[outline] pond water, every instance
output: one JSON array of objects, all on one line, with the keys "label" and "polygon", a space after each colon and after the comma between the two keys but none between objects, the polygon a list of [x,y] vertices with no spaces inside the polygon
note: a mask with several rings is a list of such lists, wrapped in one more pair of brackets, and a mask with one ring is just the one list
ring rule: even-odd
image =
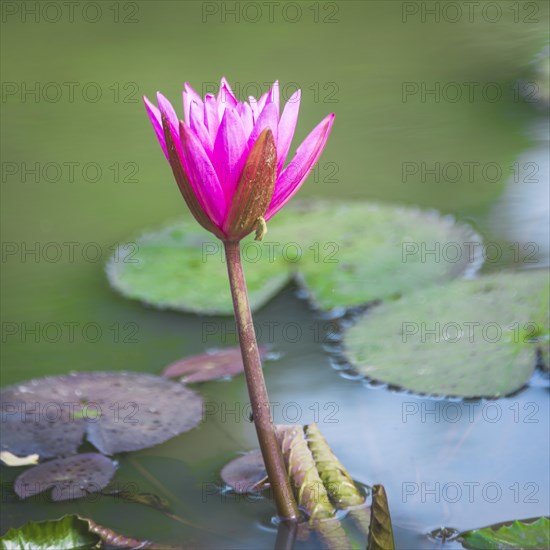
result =
[{"label": "pond water", "polygon": [[[224,73],[237,90],[250,92],[278,78],[288,94],[295,84],[304,90],[295,146],[321,117],[333,110],[337,115],[334,131],[317,171],[300,192],[301,197],[316,196],[376,200],[438,209],[469,223],[504,252],[501,257],[487,260],[485,271],[509,266],[539,268],[548,265],[548,123],[539,104],[522,99],[536,73],[531,62],[545,45],[549,4],[531,1],[533,14],[517,3],[494,2],[502,16],[477,11],[452,23],[443,13],[438,21],[421,11],[431,2],[360,2],[302,2],[300,19],[288,22],[280,11],[250,23],[251,13],[235,21],[219,2],[119,2],[119,23],[106,3],[97,22],[86,21],[78,4],[72,23],[66,13],[59,22],[34,21],[10,15],[2,25],[2,63],[5,81],[15,83],[17,91],[2,98],[2,157],[6,168],[2,181],[2,386],[32,378],[78,370],[129,370],[156,373],[174,359],[235,343],[232,319],[157,311],[124,299],[109,289],[102,268],[116,243],[183,213],[184,206],[140,104],[131,100],[160,89],[176,104],[184,80],[205,89]],[[502,400],[465,402],[424,397],[373,386],[333,367],[328,332],[334,321],[320,317],[290,286],[256,315],[258,327],[296,325],[300,331],[264,330],[260,339],[281,356],[264,367],[276,422],[318,422],[330,445],[358,482],[386,486],[398,548],[459,548],[458,543],[432,540],[426,534],[442,526],[463,530],[511,519],[549,515],[548,378],[537,372],[524,390]],[[268,549],[276,542],[270,500],[239,497],[220,491],[219,469],[230,459],[256,446],[256,434],[246,415],[247,398],[243,377],[196,386],[211,408],[199,428],[152,449],[121,456],[115,483],[167,498],[175,516],[109,497],[52,504],[40,498],[19,503],[9,495],[9,485],[19,470],[1,467],[3,498],[2,531],[31,519],[51,519],[73,511],[135,538],[196,547]],[[38,85],[39,96],[22,95],[22,88]],[[69,82],[77,83],[74,97],[68,96]],[[92,89],[101,91],[100,99],[91,100]],[[313,540],[295,547],[315,547]],[[460,89],[461,99],[448,95]],[[439,96],[423,93],[438,88]]]}]

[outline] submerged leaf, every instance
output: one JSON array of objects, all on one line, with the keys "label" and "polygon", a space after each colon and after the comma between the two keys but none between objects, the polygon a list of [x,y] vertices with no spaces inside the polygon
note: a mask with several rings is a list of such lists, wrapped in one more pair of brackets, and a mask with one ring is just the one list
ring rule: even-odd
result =
[{"label": "submerged leaf", "polygon": [[12,528],[0,538],[0,549],[5,550],[64,550],[97,548],[100,540],[99,536],[90,532],[87,521],[73,515],[69,515],[57,520],[38,522],[29,522],[18,528]]},{"label": "submerged leaf", "polygon": [[[471,244],[481,245],[481,239],[467,226],[454,223],[450,218],[410,208],[402,208],[358,202],[311,201],[296,202],[279,213],[270,223],[269,235],[260,244],[250,236],[242,241],[243,262],[250,265],[250,270],[245,268],[252,310],[260,308],[296,275],[307,291],[312,301],[323,309],[354,306],[378,299],[391,299],[415,289],[475,272],[481,264],[480,254],[472,253]],[[123,243],[112,257],[107,267],[107,275],[112,286],[126,296],[159,307],[200,313],[230,315],[233,311],[224,265],[225,261],[221,244],[193,221],[189,219],[137,238],[132,246]],[[453,255],[425,253],[451,243]]]},{"label": "submerged leaf", "polygon": [[[162,373],[162,377],[171,378],[182,377],[181,382],[188,383],[193,383],[206,381],[233,376],[242,373],[244,369],[240,347],[232,347],[221,350],[214,351],[182,359],[167,366]],[[265,359],[267,352],[266,347],[259,347],[260,359]]]},{"label": "submerged leaf", "polygon": [[505,524],[500,524],[484,528],[468,531],[460,535],[464,547],[470,549],[490,550],[537,549],[550,548],[550,520],[544,516],[535,520],[525,520],[521,521],[517,520],[513,522]]},{"label": "submerged leaf", "polygon": [[98,453],[85,453],[63,458],[55,459],[38,465],[26,470],[16,478],[14,488],[16,493],[22,500],[35,495],[52,488],[52,500],[57,501],[77,499],[102,490],[110,482],[116,470],[116,464],[108,458]]},{"label": "submerged leaf", "polygon": [[370,378],[421,393],[471,397],[497,397],[509,394],[521,388],[531,376],[537,361],[537,345],[548,333],[547,315],[549,279],[546,271],[533,270],[528,272],[485,275],[475,280],[459,280],[417,291],[391,303],[383,303],[370,310],[347,331],[344,339],[345,353],[358,372]]},{"label": "submerged leaf", "polygon": [[126,502],[146,505],[161,511],[166,512],[170,511],[170,506],[167,500],[152,493],[137,493],[130,491],[116,490],[114,491],[101,493],[102,495],[112,497],[116,499],[121,499]]},{"label": "submerged leaf", "polygon": [[224,482],[232,488],[236,493],[259,493],[270,487],[267,478],[267,474],[260,449],[249,452],[231,461],[222,468],[221,472],[221,476]]},{"label": "submerged leaf", "polygon": [[75,454],[85,434],[90,442],[103,454],[112,454],[142,449],[156,445],[193,428],[200,422],[202,414],[202,398],[182,385],[157,376],[120,372],[83,372],[69,375],[36,379],[4,388],[0,392],[2,416],[1,423],[1,448],[22,457],[34,453],[44,457],[51,457]]},{"label": "submerged leaf", "polygon": [[98,535],[103,542],[109,547],[121,548],[125,549],[130,548],[134,549],[161,550],[184,550],[184,547],[175,547],[162,544],[162,545],[153,543],[148,541],[142,541],[121,535],[110,529],[100,525],[90,519],[84,519],[88,524],[90,532]]},{"label": "submerged leaf", "polygon": [[395,550],[392,526],[387,497],[383,485],[374,485],[372,489],[372,495],[371,518],[369,533],[369,537],[367,550]]}]

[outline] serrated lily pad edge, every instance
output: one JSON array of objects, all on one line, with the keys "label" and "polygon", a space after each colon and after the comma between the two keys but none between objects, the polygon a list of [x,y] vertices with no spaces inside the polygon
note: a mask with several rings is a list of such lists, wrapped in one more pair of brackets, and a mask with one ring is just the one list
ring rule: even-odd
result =
[{"label": "serrated lily pad edge", "polygon": [[544,520],[550,521],[550,516],[542,516],[538,517],[534,517],[504,521],[487,526],[468,530],[462,532],[457,535],[457,539],[465,549],[476,548],[467,544],[467,540],[463,537],[470,535],[474,535],[481,531],[490,530],[496,533],[502,528],[511,527],[517,522],[523,526],[527,527]]},{"label": "serrated lily pad edge", "polygon": [[[362,381],[368,388],[386,389],[399,394],[439,399],[449,399],[464,398],[460,396],[416,391],[403,386],[378,380],[362,373],[354,366],[353,361],[347,354],[343,342],[345,332],[361,317],[369,314],[370,310],[381,304],[384,300],[378,300],[356,308],[350,308],[339,317],[339,322],[336,329],[332,334],[337,337],[337,341],[326,344],[322,347],[328,352],[332,367],[344,378],[356,381]],[[525,390],[536,371],[547,373],[550,365],[544,362],[544,346],[550,346],[548,342],[541,341],[531,344],[534,352],[533,372],[523,386],[509,393],[498,396],[480,395],[476,396],[467,396],[467,400],[492,400],[512,397]],[[464,279],[472,280],[480,277],[475,275]],[[446,282],[446,284],[461,279],[457,278]],[[514,271],[504,270],[502,272],[514,273]],[[532,268],[528,268],[525,272],[530,272]],[[498,525],[506,525],[506,522]]]},{"label": "serrated lily pad edge", "polygon": [[[396,213],[405,213],[412,216],[423,217],[432,221],[440,221],[444,227],[449,229],[454,227],[457,232],[463,234],[464,242],[473,242],[478,245],[474,251],[471,262],[467,264],[464,270],[453,279],[474,279],[479,273],[484,263],[483,252],[483,237],[470,224],[460,221],[452,214],[446,214],[434,209],[423,209],[417,206],[398,203],[371,202],[364,200],[362,203],[372,208],[393,208]],[[292,280],[298,288],[298,297],[307,301],[312,310],[324,314],[335,314],[341,316],[365,309],[380,302],[393,300],[380,297],[369,301],[326,309],[322,306],[306,283],[303,273],[298,270],[292,273]],[[304,208],[304,201],[296,203],[293,208]],[[326,203],[326,200],[319,199],[312,205]],[[334,207],[345,205],[346,201],[338,201]]]}]

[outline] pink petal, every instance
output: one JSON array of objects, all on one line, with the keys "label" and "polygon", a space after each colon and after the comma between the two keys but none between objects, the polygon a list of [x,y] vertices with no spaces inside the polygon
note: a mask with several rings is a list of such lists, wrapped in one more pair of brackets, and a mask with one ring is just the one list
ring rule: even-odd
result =
[{"label": "pink petal", "polygon": [[261,113],[265,106],[267,101],[268,95],[268,93],[266,92],[259,98],[257,103],[258,107],[258,112]]},{"label": "pink petal", "polygon": [[214,144],[213,157],[213,164],[218,176],[218,179],[225,194],[226,204],[230,204],[238,181],[241,175],[244,163],[248,155],[248,151],[247,140],[241,120],[236,109],[231,108],[227,108],[222,121]]},{"label": "pink petal", "polygon": [[211,142],[214,143],[216,138],[217,133],[219,128],[220,120],[218,117],[218,109],[216,97],[211,94],[207,94],[205,97],[204,121],[210,135]]},{"label": "pink petal", "polygon": [[259,117],[260,111],[258,108],[258,102],[256,98],[252,96],[249,96],[248,99],[249,105],[250,105],[253,117],[253,123],[255,123]]},{"label": "pink petal", "polygon": [[169,158],[164,135],[164,131],[162,127],[162,123],[161,116],[159,109],[154,105],[144,96],[143,97],[144,102],[148,114],[154,129],[156,136],[168,161]]},{"label": "pink petal", "polygon": [[204,107],[203,100],[196,91],[186,82],[184,85],[183,97],[184,117],[185,122],[189,125],[190,119],[190,108],[193,101],[202,107]]},{"label": "pink petal", "polygon": [[286,104],[279,122],[277,146],[278,166],[278,173],[280,173],[283,167],[293,138],[298,117],[301,95],[301,91],[297,90],[289,99]]},{"label": "pink petal", "polygon": [[[222,77],[219,92],[217,97],[218,105],[219,103],[218,111],[220,119],[221,120],[223,116],[223,112],[227,107],[234,108],[237,106],[238,102],[233,93],[230,86],[225,78],[226,77]],[[220,110],[220,106],[222,107]]]},{"label": "pink petal", "polygon": [[180,123],[181,151],[185,172],[192,187],[198,199],[209,217],[216,226],[221,227],[223,223],[226,207],[226,203],[223,191],[213,166],[199,140],[191,130],[184,123]]},{"label": "pink petal", "polygon": [[240,116],[247,139],[252,131],[253,127],[253,118],[252,109],[250,105],[246,102],[242,103],[239,102],[237,106],[237,111]]},{"label": "pink petal", "polygon": [[169,101],[159,92],[157,92],[157,100],[159,107],[160,111],[166,115],[170,123],[173,127],[179,136],[179,120],[177,115],[173,107]]},{"label": "pink petal", "polygon": [[329,135],[335,116],[334,114],[329,114],[321,123],[316,126],[297,149],[295,156],[291,162],[283,171],[278,178],[272,200],[265,217],[266,221],[270,218],[291,199],[303,183],[321,154]]},{"label": "pink petal", "polygon": [[265,106],[253,128],[248,140],[248,145],[250,149],[254,144],[264,129],[269,128],[272,132],[275,143],[277,143],[278,137],[278,118],[276,106],[272,103]]},{"label": "pink petal", "polygon": [[191,184],[185,170],[183,156],[184,158],[182,144],[177,137],[177,132],[170,123],[165,113],[162,113],[162,123],[165,134],[165,139],[169,156],[169,161],[178,186],[183,197],[192,214],[195,218],[204,228],[213,233],[220,238],[223,238],[223,234],[215,224],[207,212],[203,198],[199,196]]},{"label": "pink petal", "polygon": [[269,93],[268,94],[266,104],[268,104],[273,103],[276,107],[277,113],[277,117],[279,117],[279,82],[275,81]]},{"label": "pink petal", "polygon": [[204,107],[193,100],[190,106],[189,123],[188,125],[198,138],[209,157],[212,158],[213,148],[209,132],[204,124]]}]

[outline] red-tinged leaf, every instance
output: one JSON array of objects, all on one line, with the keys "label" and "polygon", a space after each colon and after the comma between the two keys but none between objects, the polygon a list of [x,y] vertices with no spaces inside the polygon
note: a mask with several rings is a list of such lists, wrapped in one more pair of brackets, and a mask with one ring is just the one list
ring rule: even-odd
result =
[{"label": "red-tinged leaf", "polygon": [[224,482],[232,488],[236,492],[241,494],[250,493],[259,493],[269,487],[269,483],[267,479],[267,474],[261,453],[259,449],[249,452],[231,461],[222,468],[221,472],[221,476]]},{"label": "red-tinged leaf", "polygon": [[138,540],[118,533],[108,528],[98,524],[94,521],[88,518],[79,518],[88,523],[89,529],[90,532],[100,537],[103,542],[110,547],[119,548],[124,548],[156,550],[184,550],[186,549],[182,546],[175,547],[162,544],[158,544],[148,541]]},{"label": "red-tinged leaf", "polygon": [[[182,382],[189,383],[201,382],[234,376],[244,371],[240,347],[232,347],[221,350],[214,351],[186,358],[175,362],[167,366],[163,371],[161,375],[168,378],[182,377]],[[267,355],[267,349],[264,347],[259,347],[260,359],[264,360]]]}]

